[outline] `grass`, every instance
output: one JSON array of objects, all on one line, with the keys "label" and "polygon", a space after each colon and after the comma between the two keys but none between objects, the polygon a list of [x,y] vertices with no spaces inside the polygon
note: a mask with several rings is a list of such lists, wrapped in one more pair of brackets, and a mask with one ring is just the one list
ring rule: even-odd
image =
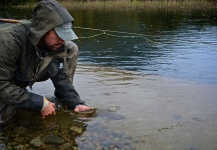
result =
[{"label": "grass", "polygon": [[[81,0],[80,1],[64,0],[59,0],[60,3],[67,8],[74,9],[128,9],[147,8],[156,9],[160,8],[167,9],[204,9],[217,8],[217,1],[199,0],[148,0],[144,1],[128,0],[118,0],[98,1],[100,0],[82,2]],[[35,3],[26,3],[25,5],[19,6],[22,7],[33,7],[37,4]]]}]

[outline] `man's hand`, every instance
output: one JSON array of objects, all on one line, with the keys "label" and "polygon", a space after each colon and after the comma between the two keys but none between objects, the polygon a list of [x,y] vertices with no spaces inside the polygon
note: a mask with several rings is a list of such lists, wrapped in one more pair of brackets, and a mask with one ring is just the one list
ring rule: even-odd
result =
[{"label": "man's hand", "polygon": [[49,102],[47,106],[41,113],[42,113],[42,117],[44,118],[49,115],[55,115],[56,114],[55,109],[55,104],[51,102]]},{"label": "man's hand", "polygon": [[76,112],[78,112],[87,111],[91,109],[87,106],[83,105],[77,105],[75,109],[73,110]]}]

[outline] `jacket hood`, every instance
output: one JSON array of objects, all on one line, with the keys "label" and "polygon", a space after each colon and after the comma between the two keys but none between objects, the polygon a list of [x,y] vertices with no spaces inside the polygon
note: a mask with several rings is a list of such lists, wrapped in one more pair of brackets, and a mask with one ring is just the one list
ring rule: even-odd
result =
[{"label": "jacket hood", "polygon": [[67,10],[61,4],[54,0],[43,0],[34,8],[33,13],[32,23],[30,24],[29,35],[28,33],[28,38],[32,43],[33,45],[37,45],[42,36],[50,30],[62,24],[69,22],[74,22],[74,20]]}]

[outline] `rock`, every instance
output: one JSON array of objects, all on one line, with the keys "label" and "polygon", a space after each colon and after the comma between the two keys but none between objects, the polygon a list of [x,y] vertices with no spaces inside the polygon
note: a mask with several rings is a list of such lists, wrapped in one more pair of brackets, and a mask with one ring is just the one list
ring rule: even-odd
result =
[{"label": "rock", "polygon": [[46,137],[44,142],[47,144],[51,144],[60,145],[64,143],[66,141],[64,139],[55,134],[51,135],[50,135]]},{"label": "rock", "polygon": [[25,150],[25,146],[23,145],[18,145],[13,148],[16,150]]},{"label": "rock", "polygon": [[16,142],[11,142],[11,145],[14,146],[18,145],[18,143]]},{"label": "rock", "polygon": [[31,124],[31,120],[27,118],[22,118],[18,120],[19,125],[24,126],[22,127],[27,127]]},{"label": "rock", "polygon": [[15,142],[22,143],[24,141],[24,137],[16,137],[14,140]]},{"label": "rock", "polygon": [[26,128],[20,126],[14,129],[14,134],[19,134],[17,135],[25,136],[26,134]]},{"label": "rock", "polygon": [[81,134],[83,132],[82,128],[80,128],[76,126],[71,126],[70,129],[70,131],[73,131],[77,133],[77,134]]},{"label": "rock", "polygon": [[112,105],[107,107],[109,108],[107,110],[111,112],[118,112],[116,111],[120,110],[120,106]]},{"label": "rock", "polygon": [[72,148],[73,144],[71,143],[66,143],[58,147],[58,149],[63,150],[67,150],[71,148]]},{"label": "rock", "polygon": [[44,144],[43,143],[41,140],[40,136],[37,136],[37,137],[33,139],[30,141],[30,145],[34,147],[40,147]]},{"label": "rock", "polygon": [[0,150],[5,150],[6,148],[5,144],[0,143]]},{"label": "rock", "polygon": [[12,146],[11,145],[7,145],[6,148],[6,150],[13,150]]}]

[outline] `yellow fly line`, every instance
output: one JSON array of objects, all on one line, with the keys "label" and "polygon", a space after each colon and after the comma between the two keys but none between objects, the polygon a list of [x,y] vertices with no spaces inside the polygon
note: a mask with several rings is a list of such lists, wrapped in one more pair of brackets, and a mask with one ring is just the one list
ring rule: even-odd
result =
[{"label": "yellow fly line", "polygon": [[[105,35],[110,36],[121,38],[143,38],[150,42],[154,43],[158,43],[151,40],[144,36],[146,35],[142,34],[132,33],[127,32],[123,32],[117,31],[107,30],[97,29],[91,28],[77,27],[73,26],[73,28],[87,30],[97,31],[101,32],[101,33],[86,37],[79,37],[79,39],[91,38],[96,37],[101,35]],[[29,21],[27,20],[20,20],[10,19],[6,19],[0,18],[0,22],[11,23],[21,23],[25,21]],[[126,35],[117,35],[113,33],[124,34]],[[8,28],[6,27],[2,29]]]},{"label": "yellow fly line", "polygon": [[[73,26],[73,28],[78,29],[87,30],[98,31],[102,33],[92,35],[92,36],[83,37],[79,37],[79,39],[84,39],[93,38],[98,36],[105,35],[114,37],[123,38],[140,38],[144,39],[149,42],[151,43],[160,44],[166,44],[180,42],[192,43],[201,44],[209,44],[202,41],[194,41],[184,40],[172,39],[167,39],[166,41],[162,42],[158,42],[151,40],[146,36],[143,34],[133,33],[127,32],[123,32],[111,30],[107,30],[92,28],[88,28]],[[11,23],[17,24],[24,22],[29,21],[31,20],[22,20],[10,19],[6,19],[0,18],[0,22]],[[6,28],[8,27],[3,27],[5,28],[0,29],[1,30]],[[117,35],[118,34],[120,35]]]}]

